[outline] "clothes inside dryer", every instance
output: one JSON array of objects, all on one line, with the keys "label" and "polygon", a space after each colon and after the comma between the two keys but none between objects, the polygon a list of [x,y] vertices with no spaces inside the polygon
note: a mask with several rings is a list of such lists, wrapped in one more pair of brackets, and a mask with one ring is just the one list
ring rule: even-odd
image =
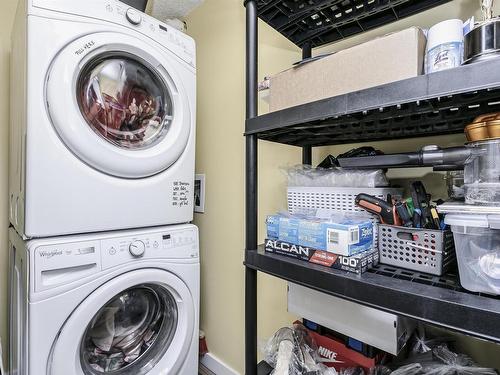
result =
[{"label": "clothes inside dryer", "polygon": [[105,54],[92,61],[85,66],[79,78],[77,95],[80,108],[86,120],[92,129],[106,140],[116,146],[131,149],[145,148],[155,144],[162,140],[168,131],[173,118],[172,103],[167,84],[144,62],[126,55],[118,56]]},{"label": "clothes inside dryer", "polygon": [[142,285],[122,292],[101,309],[89,325],[85,333],[81,348],[81,356],[82,366],[86,374],[93,375],[103,374],[112,372],[118,374],[133,374],[137,375],[147,373],[161,358],[169,347],[177,327],[177,307],[175,299],[169,291],[161,287],[153,285]]}]

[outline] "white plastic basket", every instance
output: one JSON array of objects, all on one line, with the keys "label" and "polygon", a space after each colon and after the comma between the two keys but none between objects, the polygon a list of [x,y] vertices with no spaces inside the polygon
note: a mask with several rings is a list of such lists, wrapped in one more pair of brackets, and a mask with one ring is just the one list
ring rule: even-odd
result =
[{"label": "white plastic basket", "polygon": [[[385,200],[389,194],[396,198],[401,198],[403,195],[403,189],[393,188],[355,188],[333,187],[288,187],[287,193],[288,211],[293,214],[298,212],[304,208],[323,209],[342,212],[363,213],[367,213],[366,211],[355,204],[355,198],[362,193],[369,194],[381,199]],[[378,244],[378,223],[380,222],[378,216],[370,214],[374,227],[374,249]]]},{"label": "white plastic basket", "polygon": [[363,193],[375,196],[381,199],[385,200],[389,193],[394,197],[402,197],[403,193],[403,189],[389,188],[350,188],[328,187],[288,187],[287,197],[288,201],[288,211],[293,214],[295,210],[301,208],[307,208],[326,209],[347,212],[367,212],[355,205],[355,200],[356,196]]}]

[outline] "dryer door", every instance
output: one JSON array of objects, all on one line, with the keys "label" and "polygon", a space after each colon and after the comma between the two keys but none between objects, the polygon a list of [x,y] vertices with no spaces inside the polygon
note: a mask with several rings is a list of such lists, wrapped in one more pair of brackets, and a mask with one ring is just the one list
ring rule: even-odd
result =
[{"label": "dryer door", "polygon": [[85,36],[67,45],[54,59],[47,79],[46,92],[47,108],[55,130],[68,148],[79,158],[92,167],[104,173],[123,178],[144,178],[164,171],[180,157],[185,149],[191,132],[191,113],[188,97],[182,84],[184,79],[194,80],[194,73],[179,67],[183,64],[170,52],[145,40],[122,34],[106,32]]},{"label": "dryer door", "polygon": [[186,357],[193,339],[196,315],[193,298],[187,286],[176,276],[166,271],[154,269],[144,269],[124,274],[110,281],[98,289],[79,305],[63,326],[53,346],[48,366],[50,375],[99,375],[108,374],[117,375],[176,374]]}]

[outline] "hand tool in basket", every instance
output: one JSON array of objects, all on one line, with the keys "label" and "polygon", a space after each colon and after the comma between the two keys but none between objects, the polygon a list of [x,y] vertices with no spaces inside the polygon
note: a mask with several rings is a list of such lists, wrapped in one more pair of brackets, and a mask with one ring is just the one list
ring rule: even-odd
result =
[{"label": "hand tool in basket", "polygon": [[411,188],[411,194],[413,202],[415,208],[415,212],[413,218],[413,223],[414,227],[419,228],[428,228],[433,226],[429,223],[433,222],[431,211],[431,207],[427,193],[425,187],[421,181],[417,181],[412,183]]},{"label": "hand tool in basket", "polygon": [[374,196],[366,194],[360,194],[355,198],[356,205],[357,205],[365,210],[378,216],[383,224],[396,225],[401,225],[401,220],[399,217],[393,204],[385,201]]},{"label": "hand tool in basket", "polygon": [[411,217],[407,206],[406,203],[400,201],[395,204],[396,211],[402,222],[402,225],[406,227],[411,227],[413,226],[413,222],[412,215]]}]

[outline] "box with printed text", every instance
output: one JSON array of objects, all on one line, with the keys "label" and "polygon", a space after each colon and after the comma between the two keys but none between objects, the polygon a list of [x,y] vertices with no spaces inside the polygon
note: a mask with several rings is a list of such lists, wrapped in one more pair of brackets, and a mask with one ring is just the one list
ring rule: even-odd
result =
[{"label": "box with printed text", "polygon": [[280,215],[271,215],[266,219],[267,229],[267,237],[289,243],[345,256],[350,256],[373,249],[373,223],[368,219],[339,218],[337,222],[328,221],[320,219]]},{"label": "box with printed text", "polygon": [[331,253],[324,251],[285,242],[273,239],[266,239],[265,244],[265,251],[271,253],[292,257],[301,260],[331,268],[349,272],[357,274],[361,274],[379,263],[379,255],[378,250],[373,250],[367,251],[351,256],[344,256]]}]

